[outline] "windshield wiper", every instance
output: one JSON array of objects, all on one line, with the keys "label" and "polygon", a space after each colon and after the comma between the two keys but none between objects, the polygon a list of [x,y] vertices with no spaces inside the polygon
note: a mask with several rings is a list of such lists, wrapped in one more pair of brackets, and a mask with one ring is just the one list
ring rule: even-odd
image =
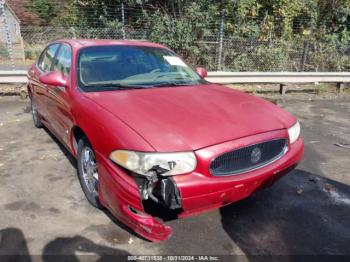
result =
[{"label": "windshield wiper", "polygon": [[110,82],[108,83],[94,84],[90,84],[84,85],[84,87],[91,88],[97,88],[114,89],[120,90],[135,89],[143,89],[148,87],[143,86],[131,85],[127,85],[119,83],[114,82]]},{"label": "windshield wiper", "polygon": [[168,82],[165,82],[161,83],[152,85],[152,87],[167,87],[182,86],[189,86],[194,84],[190,83],[184,83]]}]

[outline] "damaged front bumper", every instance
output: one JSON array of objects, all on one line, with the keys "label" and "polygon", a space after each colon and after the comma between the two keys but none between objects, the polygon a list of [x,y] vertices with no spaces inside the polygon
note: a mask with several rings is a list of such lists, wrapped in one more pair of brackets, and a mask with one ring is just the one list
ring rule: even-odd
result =
[{"label": "damaged front bumper", "polygon": [[[283,157],[271,164],[250,172],[233,176],[217,177],[210,175],[208,166],[213,156],[228,150],[251,144],[253,138],[244,138],[239,140],[229,142],[196,151],[196,155],[200,163],[192,173],[170,177],[162,177],[154,178],[154,182],[137,175],[131,175],[125,170],[114,164],[108,159],[97,153],[97,159],[99,166],[99,197],[102,205],[109,209],[117,218],[143,237],[151,241],[157,242],[165,240],[172,234],[172,229],[155,216],[160,217],[166,213],[172,214],[176,217],[185,217],[223,206],[237,201],[249,196],[254,192],[268,186],[295,167],[302,157],[304,148],[301,138],[288,147],[288,151]],[[284,136],[284,132],[279,131],[256,136],[255,140],[264,140]],[[149,208],[150,202],[160,209],[158,214]]]},{"label": "damaged front bumper", "polygon": [[99,197],[101,204],[107,208],[115,217],[129,227],[138,234],[147,239],[154,242],[157,242],[165,240],[170,237],[173,230],[154,217],[146,213],[141,200],[139,187],[135,182],[134,178],[122,169],[114,164],[108,159],[98,153],[96,155],[96,159],[99,164]]}]

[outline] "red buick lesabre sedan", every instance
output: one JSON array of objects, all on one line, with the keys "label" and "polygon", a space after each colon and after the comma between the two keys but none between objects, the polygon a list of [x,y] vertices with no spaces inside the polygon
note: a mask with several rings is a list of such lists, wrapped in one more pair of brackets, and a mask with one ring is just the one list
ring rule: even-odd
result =
[{"label": "red buick lesabre sedan", "polygon": [[117,218],[143,237],[152,241],[163,241],[171,235],[172,229],[161,221],[163,217],[180,218],[223,206],[247,197],[258,190],[266,187],[295,167],[303,155],[304,146],[300,135],[300,126],[296,118],[272,103],[236,90],[207,82],[205,69],[197,68],[195,72],[175,53],[162,45],[139,41],[82,40],[59,40],[48,45],[35,64],[30,67],[28,74],[28,90],[31,101],[33,120],[36,127],[46,126],[76,158],[80,183],[88,201],[95,207],[106,208]]}]

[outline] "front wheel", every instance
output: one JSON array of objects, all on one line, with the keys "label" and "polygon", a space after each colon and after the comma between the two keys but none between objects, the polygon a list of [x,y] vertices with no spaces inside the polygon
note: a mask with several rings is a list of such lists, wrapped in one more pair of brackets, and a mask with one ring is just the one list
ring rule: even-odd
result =
[{"label": "front wheel", "polygon": [[88,140],[84,136],[78,143],[77,161],[78,167],[78,175],[81,186],[84,193],[86,197],[90,204],[97,208],[101,208],[101,205],[99,201],[98,194],[98,173],[97,164],[95,158],[95,154],[93,149]]},{"label": "front wheel", "polygon": [[38,112],[37,106],[34,100],[34,98],[31,98],[31,110],[33,121],[35,127],[39,128],[43,127],[43,125],[41,121],[41,118]]}]

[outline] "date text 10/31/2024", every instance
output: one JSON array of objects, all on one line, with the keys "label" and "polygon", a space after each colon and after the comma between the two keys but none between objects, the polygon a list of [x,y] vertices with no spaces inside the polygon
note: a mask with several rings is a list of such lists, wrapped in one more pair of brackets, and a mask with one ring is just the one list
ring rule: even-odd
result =
[{"label": "date text 10/31/2024", "polygon": [[221,260],[217,256],[203,255],[192,256],[192,255],[187,256],[169,255],[164,255],[166,256],[160,255],[138,255],[136,256],[128,256],[127,259],[129,261],[217,261]]}]

